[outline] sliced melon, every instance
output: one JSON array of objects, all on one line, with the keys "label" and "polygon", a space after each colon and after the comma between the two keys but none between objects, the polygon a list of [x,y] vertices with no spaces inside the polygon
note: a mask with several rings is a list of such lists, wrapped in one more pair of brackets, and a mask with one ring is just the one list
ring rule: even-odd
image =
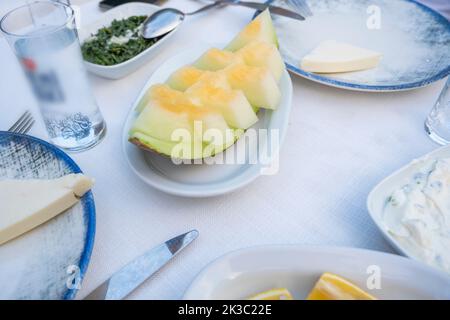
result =
[{"label": "sliced melon", "polygon": [[181,91],[185,91],[189,87],[196,82],[197,82],[204,72],[201,70],[192,66],[186,66],[181,68],[176,71],[170,76],[166,82],[171,88],[177,90]]},{"label": "sliced melon", "polygon": [[282,74],[285,69],[285,65],[283,60],[276,46],[270,43],[260,40],[256,40],[249,43],[241,49],[237,51],[237,55],[241,56],[246,64],[250,66],[261,67],[265,67],[269,69],[272,73],[277,82],[280,80]]},{"label": "sliced melon", "polygon": [[281,93],[276,81],[270,71],[266,68],[248,66],[244,64],[235,64],[223,70],[227,77],[228,81],[233,89],[242,90],[251,105],[257,108],[276,109],[281,99]]},{"label": "sliced melon", "polygon": [[257,121],[255,110],[262,108],[275,109],[280,101],[280,92],[277,82],[285,68],[276,49],[278,45],[276,36],[269,11],[265,10],[239,33],[224,50],[213,48],[204,53],[192,66],[185,66],[171,74],[165,84],[154,85],[148,90],[139,102],[137,108],[138,115],[129,133],[129,141],[142,148],[155,151],[173,158],[186,159],[204,158],[214,155],[232,145],[243,132]]},{"label": "sliced melon", "polygon": [[211,108],[206,108],[192,102],[186,94],[169,88],[165,85],[159,85],[150,92],[162,92],[159,97],[149,94],[150,98],[149,102],[141,112],[131,128],[129,140],[140,147],[150,149],[174,158],[189,159],[204,157],[206,146],[211,145],[206,151],[207,157],[223,150],[234,143],[235,139],[232,129],[228,126],[221,113]]},{"label": "sliced melon", "polygon": [[236,51],[243,47],[250,42],[256,40],[261,40],[266,42],[271,43],[278,47],[278,42],[274,26],[273,25],[269,10],[266,9],[244,28],[226,47],[225,50]]},{"label": "sliced melon", "polygon": [[215,71],[220,70],[234,63],[239,62],[243,62],[242,58],[230,51],[222,50],[215,48],[211,48],[204,53],[200,58],[195,61],[193,65],[197,68],[203,70]]},{"label": "sliced melon", "polygon": [[[202,149],[194,147],[192,143],[185,143],[181,142],[164,141],[145,134],[141,132],[135,132],[130,134],[129,141],[143,149],[147,150],[151,149],[151,150],[163,155],[172,157],[178,159],[198,159],[203,157],[203,153]],[[183,150],[187,150],[187,152],[183,152]],[[180,143],[182,144],[180,149]]]},{"label": "sliced melon", "polygon": [[180,100],[186,99],[182,94],[182,93],[170,88],[168,85],[160,84],[156,84],[147,89],[146,93],[144,94],[136,108],[136,111],[139,113],[149,104],[151,100],[162,100],[173,103],[177,102]]},{"label": "sliced melon", "polygon": [[203,75],[199,78],[197,82],[192,85],[189,89],[195,89],[195,87],[202,87],[206,85],[216,88],[221,88],[227,90],[231,90],[232,88],[229,82],[226,74],[221,72],[215,72],[205,71]]},{"label": "sliced melon", "polygon": [[219,111],[223,116],[228,125],[234,128],[248,129],[248,128],[258,121],[256,114],[248,101],[242,91],[236,90],[229,90],[214,86],[209,83],[203,83],[201,84],[197,84],[193,86],[186,91],[190,98],[205,107],[212,108]]},{"label": "sliced melon", "polygon": [[[158,139],[165,141],[172,141],[172,133],[177,129],[184,129],[191,133],[193,128],[191,118],[188,113],[188,111],[181,110],[177,110],[167,102],[157,102],[152,100],[149,105],[144,108],[135,121],[131,129],[131,133],[140,132]],[[186,105],[186,109],[190,108]],[[201,138],[199,138],[200,142]]]}]

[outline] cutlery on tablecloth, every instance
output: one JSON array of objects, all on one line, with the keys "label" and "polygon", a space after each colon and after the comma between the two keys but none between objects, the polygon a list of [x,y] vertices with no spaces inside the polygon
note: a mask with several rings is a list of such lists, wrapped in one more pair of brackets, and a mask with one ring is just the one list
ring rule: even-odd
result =
[{"label": "cutlery on tablecloth", "polygon": [[10,132],[25,134],[29,132],[35,122],[35,121],[30,111],[25,111],[22,115],[8,130]]},{"label": "cutlery on tablecloth", "polygon": [[279,15],[294,19],[303,21],[306,18],[301,14],[293,11],[280,7],[269,4],[249,1],[229,0],[217,0],[221,4],[240,6],[251,8],[261,11],[265,10],[267,8],[270,10],[271,14]]},{"label": "cutlery on tablecloth", "polygon": [[286,3],[293,9],[305,17],[309,17],[313,15],[313,14],[308,4],[307,5],[307,0],[285,0]]},{"label": "cutlery on tablecloth", "polygon": [[128,3],[133,2],[140,2],[157,5],[160,5],[166,2],[168,0],[104,0],[99,2],[99,7],[103,9],[110,9],[117,6]]},{"label": "cutlery on tablecloth", "polygon": [[217,7],[225,5],[243,6],[257,10],[262,11],[268,8],[272,14],[279,15],[299,20],[306,20],[303,16],[297,13],[281,7],[278,7],[262,3],[230,0],[219,0],[200,8],[192,12],[185,13],[175,8],[166,8],[159,10],[148,16],[143,23],[142,36],[147,39],[153,39],[165,35],[178,27],[184,20],[186,16],[191,16],[204,11]]},{"label": "cutlery on tablecloth", "polygon": [[167,263],[177,254],[198,237],[198,230],[193,230],[169,240],[150,250],[134,260],[122,268],[88,295],[84,300],[116,300],[123,299],[133,291],[147,279],[160,269]]}]

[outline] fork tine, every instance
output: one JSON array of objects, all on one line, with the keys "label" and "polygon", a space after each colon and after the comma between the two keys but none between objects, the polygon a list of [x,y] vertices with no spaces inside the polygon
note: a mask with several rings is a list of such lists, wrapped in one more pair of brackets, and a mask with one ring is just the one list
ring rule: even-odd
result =
[{"label": "fork tine", "polygon": [[307,2],[307,0],[300,0],[300,1],[302,4],[302,6],[305,12],[306,15],[307,13],[307,16],[312,16],[313,14]]},{"label": "fork tine", "polygon": [[16,129],[17,131],[17,128],[24,120],[30,113],[27,109],[21,116],[8,130],[8,131],[15,132]]},{"label": "fork tine", "polygon": [[32,118],[30,122],[20,133],[25,134],[27,134],[30,130],[34,124],[35,122],[36,121]]},{"label": "fork tine", "polygon": [[21,129],[30,118],[30,114],[28,112],[21,120],[17,125],[14,131],[18,132],[18,131],[22,130]]},{"label": "fork tine", "polygon": [[287,0],[287,3],[297,11],[301,14],[305,16],[305,17],[312,16],[312,13],[310,9],[308,4],[307,4],[306,0]]},{"label": "fork tine", "polygon": [[26,118],[20,125],[16,130],[17,134],[18,133],[24,134],[26,129],[28,128],[28,127],[34,120],[31,115],[30,115],[26,117]]}]

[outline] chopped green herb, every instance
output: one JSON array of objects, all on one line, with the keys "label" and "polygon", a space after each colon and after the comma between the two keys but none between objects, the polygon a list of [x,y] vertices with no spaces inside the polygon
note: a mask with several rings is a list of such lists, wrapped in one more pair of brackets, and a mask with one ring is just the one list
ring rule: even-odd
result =
[{"label": "chopped green herb", "polygon": [[133,16],[126,19],[112,21],[110,26],[99,29],[97,33],[93,34],[91,38],[84,42],[81,48],[84,59],[92,63],[107,66],[118,64],[128,60],[132,58],[151,46],[160,39],[154,39],[148,40],[143,38],[140,34],[140,26],[146,18],[146,16]]}]

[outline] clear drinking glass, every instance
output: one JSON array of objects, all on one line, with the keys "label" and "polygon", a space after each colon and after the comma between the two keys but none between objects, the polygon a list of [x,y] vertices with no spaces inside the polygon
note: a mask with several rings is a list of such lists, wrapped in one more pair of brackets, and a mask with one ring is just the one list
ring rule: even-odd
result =
[{"label": "clear drinking glass", "polygon": [[6,14],[0,22],[0,28],[20,62],[38,101],[40,108],[51,142],[68,151],[82,151],[94,146],[103,138],[106,132],[106,125],[92,93],[83,61],[74,20],[74,12],[67,4],[51,1],[36,1],[17,8]]},{"label": "clear drinking glass", "polygon": [[430,138],[441,145],[445,145],[450,143],[450,77],[449,77],[439,97],[430,113],[427,118],[425,122],[425,129]]}]

